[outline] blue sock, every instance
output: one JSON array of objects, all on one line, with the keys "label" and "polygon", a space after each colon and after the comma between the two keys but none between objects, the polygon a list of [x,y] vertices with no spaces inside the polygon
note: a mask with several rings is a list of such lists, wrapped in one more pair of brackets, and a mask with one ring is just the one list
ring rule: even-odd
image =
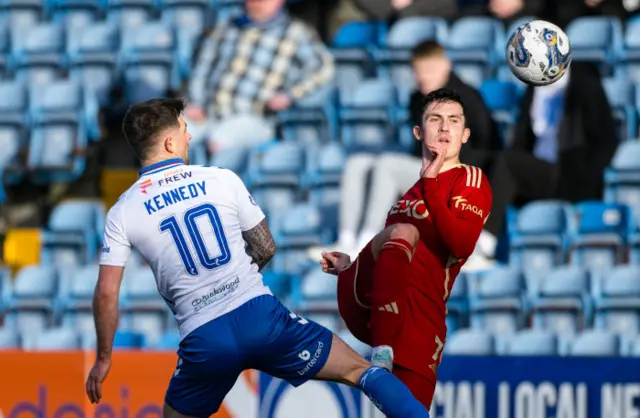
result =
[{"label": "blue sock", "polygon": [[377,408],[390,418],[429,418],[429,412],[421,403],[417,401],[408,388],[396,377],[383,368],[372,366],[364,372],[360,378],[359,387],[371,400]]}]

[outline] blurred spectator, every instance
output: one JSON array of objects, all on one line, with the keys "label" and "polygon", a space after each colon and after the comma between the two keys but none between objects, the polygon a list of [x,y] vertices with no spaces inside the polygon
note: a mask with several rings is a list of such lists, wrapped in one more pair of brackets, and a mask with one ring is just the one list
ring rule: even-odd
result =
[{"label": "blurred spectator", "polygon": [[544,0],[461,0],[461,15],[489,15],[506,22],[510,22],[519,18],[526,16],[535,16],[539,14],[544,5]]},{"label": "blurred spectator", "polygon": [[[205,40],[199,53],[189,88],[189,93],[192,103],[185,116],[193,126],[205,122],[208,118],[211,126],[218,126],[236,117],[261,119],[270,113],[287,109],[296,101],[316,91],[332,80],[334,69],[332,56],[313,30],[304,23],[289,16],[284,7],[285,0],[246,0],[244,15],[218,27]],[[256,120],[250,127],[260,126],[263,121]],[[226,139],[213,137],[213,141]]]},{"label": "blurred spectator", "polygon": [[546,0],[546,4],[542,14],[544,18],[564,28],[575,18],[592,15],[599,15],[614,16],[624,20],[637,10],[640,2],[636,0],[565,0],[561,1],[553,0]]},{"label": "blurred spectator", "polygon": [[515,135],[511,148],[500,153],[489,178],[493,189],[493,209],[477,247],[477,256],[493,256],[497,239],[503,231],[507,206],[518,203],[525,203],[532,200],[553,198],[575,202],[600,198],[603,187],[603,172],[610,162],[618,144],[617,132],[614,119],[597,69],[589,64],[575,62],[561,79],[548,86],[540,87],[529,86],[522,100],[520,115],[515,127]]},{"label": "blurred spectator", "polygon": [[[421,166],[422,147],[420,142],[415,140],[411,153],[386,152],[380,155],[362,153],[353,155],[346,163],[342,178],[339,241],[339,247],[348,253],[357,251],[383,228],[388,211],[405,192],[418,180]],[[457,90],[465,104],[466,121],[471,131],[471,138],[464,148],[468,148],[461,156],[463,162],[486,167],[495,149],[501,145],[495,124],[478,91],[461,81],[452,71],[452,65],[442,46],[432,41],[425,41],[414,48],[412,63],[416,80],[419,87],[411,96],[410,103],[411,123],[422,126],[423,102],[424,96],[434,90],[445,87]],[[367,173],[372,172],[372,179],[369,191],[369,198],[365,201]],[[363,230],[358,235],[359,223],[364,218]]]},{"label": "blurred spectator", "polygon": [[376,20],[392,20],[398,18],[403,18],[413,16],[435,16],[447,19],[453,19],[457,17],[458,11],[457,0],[355,0],[356,4],[372,18]]},{"label": "blurred spectator", "polygon": [[290,0],[288,3],[288,9],[292,15],[298,17],[313,26],[318,32],[324,42],[327,43],[330,41],[330,20],[340,0]]}]

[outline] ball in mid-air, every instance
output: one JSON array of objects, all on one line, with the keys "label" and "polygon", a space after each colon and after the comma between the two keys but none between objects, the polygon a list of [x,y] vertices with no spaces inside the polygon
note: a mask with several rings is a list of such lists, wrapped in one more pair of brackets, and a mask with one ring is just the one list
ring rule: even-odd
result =
[{"label": "ball in mid-air", "polygon": [[510,69],[515,76],[524,83],[540,86],[549,85],[560,79],[571,64],[571,47],[568,37],[557,25],[541,20],[535,20],[518,27],[510,37],[506,47],[506,59]]}]

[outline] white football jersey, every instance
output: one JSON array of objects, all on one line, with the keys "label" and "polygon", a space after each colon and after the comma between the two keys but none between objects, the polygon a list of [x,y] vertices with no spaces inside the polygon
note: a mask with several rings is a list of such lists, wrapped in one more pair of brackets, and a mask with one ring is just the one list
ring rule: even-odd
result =
[{"label": "white football jersey", "polygon": [[175,315],[182,338],[201,325],[238,307],[254,297],[271,293],[268,287],[264,286],[258,268],[247,254],[242,233],[256,226],[266,217],[238,176],[230,170],[211,167],[185,165],[181,159],[172,159],[142,168],[139,180],[124,193],[107,214],[100,265],[125,266],[132,248],[136,249],[149,264],[155,276],[159,292]]}]

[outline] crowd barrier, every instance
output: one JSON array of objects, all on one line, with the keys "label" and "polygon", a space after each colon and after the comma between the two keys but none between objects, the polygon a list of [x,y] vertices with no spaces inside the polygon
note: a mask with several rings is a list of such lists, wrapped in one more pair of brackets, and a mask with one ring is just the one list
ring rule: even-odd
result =
[{"label": "crowd barrier", "polygon": [[[626,358],[561,358],[461,357],[445,356],[439,372],[439,381],[432,411],[432,418],[640,418],[640,359]],[[0,418],[152,418],[161,417],[164,392],[176,365],[176,353],[158,352],[115,352],[110,374],[104,386],[103,401],[98,405],[91,405],[84,394],[84,380],[94,361],[94,352],[27,353],[23,352],[0,352]],[[215,418],[382,418],[368,400],[355,389],[332,383],[310,382],[296,389],[281,380],[253,371],[247,371],[239,379]]]}]

